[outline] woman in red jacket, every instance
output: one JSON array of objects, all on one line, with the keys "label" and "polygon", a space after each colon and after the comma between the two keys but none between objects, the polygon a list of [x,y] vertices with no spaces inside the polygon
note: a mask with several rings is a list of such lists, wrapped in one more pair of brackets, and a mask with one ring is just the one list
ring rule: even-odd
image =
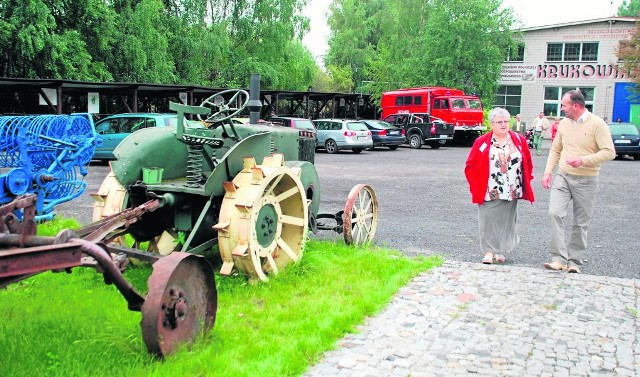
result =
[{"label": "woman in red jacket", "polygon": [[526,139],[521,135],[509,129],[510,114],[504,108],[494,108],[489,112],[490,132],[477,138],[472,147],[466,162],[465,173],[469,185],[473,203],[478,204],[478,218],[481,250],[485,253],[482,263],[491,264],[494,260],[500,264],[506,261],[505,255],[513,250],[518,242],[519,238],[516,232],[517,218],[517,199],[524,199],[534,203],[534,195],[531,185],[533,165]]}]

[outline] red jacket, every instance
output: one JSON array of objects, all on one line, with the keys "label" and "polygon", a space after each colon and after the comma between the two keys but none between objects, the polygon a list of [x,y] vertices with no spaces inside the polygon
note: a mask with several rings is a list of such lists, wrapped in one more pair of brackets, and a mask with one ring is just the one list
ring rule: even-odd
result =
[{"label": "red jacket", "polygon": [[[474,143],[470,151],[466,162],[465,171],[466,178],[469,184],[470,190],[472,197],[472,202],[478,204],[483,204],[485,196],[487,192],[489,173],[489,152],[493,132],[490,132],[477,138]],[[523,182],[523,189],[522,198],[534,203],[534,194],[531,185],[533,167],[531,155],[525,138],[516,132],[510,131],[511,139],[514,145],[520,152],[522,156]],[[484,144],[482,152],[480,149]]]}]

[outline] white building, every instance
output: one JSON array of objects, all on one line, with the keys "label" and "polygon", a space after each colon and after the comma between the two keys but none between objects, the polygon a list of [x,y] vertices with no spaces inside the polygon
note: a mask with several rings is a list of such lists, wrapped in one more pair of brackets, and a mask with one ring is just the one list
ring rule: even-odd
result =
[{"label": "white building", "polygon": [[629,39],[636,29],[636,19],[625,17],[611,17],[605,18],[522,29],[522,44],[517,52],[512,54],[502,66],[500,85],[496,100],[496,106],[507,108],[512,116],[520,113],[528,125],[542,110],[550,119],[560,112],[560,103],[562,94],[571,89],[580,89],[585,95],[588,109],[606,120],[621,118],[622,121],[630,121],[630,107],[627,90],[632,81],[622,67],[616,54],[620,40]]}]

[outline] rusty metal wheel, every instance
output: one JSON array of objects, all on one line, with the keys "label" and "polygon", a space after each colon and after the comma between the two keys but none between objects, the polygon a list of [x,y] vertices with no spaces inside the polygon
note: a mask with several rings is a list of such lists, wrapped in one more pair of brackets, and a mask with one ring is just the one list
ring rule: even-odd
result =
[{"label": "rusty metal wheel", "polygon": [[214,326],[217,308],[217,293],[213,268],[205,258],[192,254],[180,252],[175,252],[158,260],[153,266],[153,272],[148,281],[149,292],[142,307],[142,316],[141,325],[143,338],[149,352],[161,357],[171,354],[181,345],[190,343],[200,334],[209,330]]},{"label": "rusty metal wheel", "polygon": [[262,164],[258,166],[253,158],[245,158],[242,171],[230,182],[225,185],[226,194],[221,207],[219,221],[213,228],[218,231],[218,242],[223,263],[221,274],[230,274],[234,268],[252,277],[267,281],[267,274],[276,274],[283,268],[290,263],[299,261],[302,257],[304,242],[308,228],[308,205],[302,183],[299,176],[301,170],[285,166],[283,155],[278,154],[265,157]]},{"label": "rusty metal wheel", "polygon": [[376,232],[378,220],[378,201],[375,192],[371,186],[363,184],[358,184],[352,188],[348,196],[343,213],[343,234],[345,242],[349,244],[361,245],[372,242]]}]

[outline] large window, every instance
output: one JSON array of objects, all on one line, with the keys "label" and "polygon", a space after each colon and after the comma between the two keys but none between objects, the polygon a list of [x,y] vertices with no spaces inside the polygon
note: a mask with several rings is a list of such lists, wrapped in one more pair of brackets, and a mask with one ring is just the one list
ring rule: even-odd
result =
[{"label": "large window", "polygon": [[547,61],[565,61],[569,62],[576,61],[597,61],[598,55],[598,50],[599,46],[598,42],[591,42],[587,43],[547,43]]},{"label": "large window", "polygon": [[521,98],[522,86],[512,86],[502,85],[498,87],[498,91],[496,95],[495,105],[506,109],[513,116],[520,113],[521,107]]},{"label": "large window", "polygon": [[585,98],[585,104],[587,109],[592,112],[594,103],[595,91],[593,87],[544,87],[544,107],[543,111],[546,116],[555,116],[559,115],[564,116],[561,110],[561,99],[564,94],[570,90],[577,89],[581,91]]}]

